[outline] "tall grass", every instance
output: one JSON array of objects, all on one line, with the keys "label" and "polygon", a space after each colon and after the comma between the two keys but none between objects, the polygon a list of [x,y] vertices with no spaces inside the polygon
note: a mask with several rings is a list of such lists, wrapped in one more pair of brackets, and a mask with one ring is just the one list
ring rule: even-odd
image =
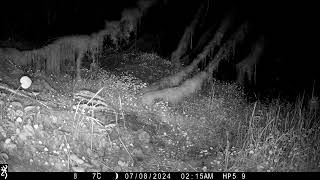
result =
[{"label": "tall grass", "polygon": [[294,104],[287,103],[279,99],[267,104],[258,101],[246,108],[246,116],[245,120],[240,120],[239,126],[231,131],[237,132],[232,145],[236,146],[236,150],[231,152],[231,157],[228,153],[224,155],[229,157],[228,162],[228,167],[224,170],[243,171],[320,171],[320,152],[320,139],[319,112],[311,111],[303,105],[303,98],[299,98]]}]

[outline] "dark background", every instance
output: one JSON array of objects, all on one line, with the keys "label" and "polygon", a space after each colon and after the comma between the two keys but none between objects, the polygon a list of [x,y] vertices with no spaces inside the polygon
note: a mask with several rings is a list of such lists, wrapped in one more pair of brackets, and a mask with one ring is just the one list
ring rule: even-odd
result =
[{"label": "dark background", "polygon": [[[248,41],[241,49],[237,61],[241,61],[250,50],[251,43],[260,35],[264,35],[266,40],[266,47],[262,62],[258,69],[257,86],[251,87],[257,92],[269,92],[269,94],[294,97],[302,93],[311,94],[311,90],[314,80],[317,89],[320,85],[318,71],[318,59],[316,55],[318,50],[316,37],[317,33],[316,26],[318,22],[315,14],[317,6],[301,2],[287,1],[235,1],[227,0],[223,1],[209,0],[205,1],[201,0],[188,1],[182,0],[160,0],[143,16],[142,25],[139,31],[139,37],[150,35],[158,38],[160,46],[157,50],[162,57],[169,57],[171,52],[176,48],[185,28],[191,21],[201,2],[206,2],[208,6],[202,29],[198,29],[195,40],[208,28],[212,26],[217,26],[227,11],[232,7],[236,8],[235,24],[230,33],[236,29],[244,20],[249,20],[252,28],[248,36]],[[10,1],[1,1],[0,10],[0,39],[5,40],[10,37],[22,41],[28,41],[40,46],[61,36],[83,34],[89,34],[103,29],[105,20],[120,20],[122,9],[136,7],[136,0],[77,1],[73,0],[53,0],[31,1],[12,0]]]}]

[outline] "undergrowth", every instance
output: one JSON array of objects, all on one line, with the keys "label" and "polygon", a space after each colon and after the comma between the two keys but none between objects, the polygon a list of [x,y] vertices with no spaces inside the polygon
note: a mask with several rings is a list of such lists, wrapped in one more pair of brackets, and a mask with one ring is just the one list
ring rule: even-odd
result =
[{"label": "undergrowth", "polygon": [[204,87],[203,91],[186,98],[180,103],[173,105],[160,101],[149,107],[142,105],[139,96],[139,91],[148,85],[143,81],[128,73],[115,75],[102,70],[85,73],[82,81],[74,81],[70,78],[61,78],[59,85],[59,95],[45,94],[21,96],[23,92],[15,94],[6,86],[2,86],[0,103],[1,121],[0,131],[1,145],[0,161],[4,163],[16,156],[21,161],[27,160],[32,167],[45,167],[43,171],[199,171],[261,171],[265,172],[284,171],[319,171],[320,163],[320,139],[319,112],[311,110],[299,99],[293,104],[280,99],[276,99],[270,102],[257,101],[253,103],[246,103],[244,93],[238,85],[216,81]]},{"label": "undergrowth", "polygon": [[267,104],[258,101],[252,104],[246,106],[246,118],[233,128],[230,132],[234,137],[230,139],[225,147],[223,164],[224,170],[231,171],[261,171],[265,172],[280,171],[319,171],[320,165],[320,140],[320,135],[319,116],[318,112],[310,112],[302,104],[302,100],[298,100],[295,104],[286,103],[280,99],[277,99],[272,102]]}]

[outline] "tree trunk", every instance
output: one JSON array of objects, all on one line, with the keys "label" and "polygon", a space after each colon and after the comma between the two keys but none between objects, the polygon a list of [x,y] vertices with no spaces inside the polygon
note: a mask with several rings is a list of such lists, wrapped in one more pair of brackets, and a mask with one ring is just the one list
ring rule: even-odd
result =
[{"label": "tree trunk", "polygon": [[237,73],[237,82],[243,85],[244,85],[246,80],[248,80],[248,83],[251,85],[256,85],[256,65],[258,64],[264,48],[263,42],[264,44],[264,38],[262,37],[255,43],[252,49],[252,52],[243,60],[236,65]]},{"label": "tree trunk", "polygon": [[221,44],[221,41],[230,22],[228,17],[223,20],[222,24],[212,40],[210,42],[204,49],[202,53],[194,60],[192,64],[183,69],[183,70],[172,76],[165,78],[161,81],[154,87],[164,87],[164,85],[176,86],[178,87],[174,87],[158,90],[155,88],[141,96],[141,100],[143,104],[151,106],[156,99],[161,99],[171,103],[175,104],[179,102],[184,98],[200,90],[202,85],[206,80],[212,76],[213,69],[217,67],[219,63],[222,59],[228,58],[228,55],[232,53],[232,51],[238,43],[243,41],[247,30],[247,23],[243,24],[238,30],[227,42],[219,51],[215,57],[212,61],[208,66],[205,71],[200,72],[193,77],[187,80],[179,86],[177,86],[186,76],[192,72],[199,62],[206,58],[209,53],[214,50],[217,46]]},{"label": "tree trunk", "polygon": [[199,53],[201,50],[205,45],[213,32],[213,27],[212,27],[209,29],[202,35],[197,43],[197,44],[192,50],[189,54],[182,58],[181,63],[186,64],[190,63],[192,57]]},{"label": "tree trunk", "polygon": [[171,55],[171,61],[175,66],[177,68],[181,68],[181,65],[180,58],[186,53],[189,46],[192,46],[192,37],[194,33],[196,27],[200,19],[201,14],[204,8],[205,3],[202,3],[198,10],[198,11],[193,19],[193,20],[190,25],[186,28],[184,33],[179,43],[177,48]]},{"label": "tree trunk", "polygon": [[218,67],[220,62],[225,59],[230,59],[230,57],[233,57],[235,48],[238,44],[243,42],[247,33],[248,26],[248,22],[246,22],[242,24],[232,36],[220,49],[213,59],[206,68],[206,72],[207,70],[210,75],[209,77],[211,77],[213,73],[213,71],[217,69]]},{"label": "tree trunk", "polygon": [[192,63],[177,73],[173,75],[164,78],[157,82],[142,90],[142,93],[144,93],[161,89],[165,88],[179,85],[183,79],[191,73],[197,67],[199,63],[207,57],[210,53],[215,51],[216,48],[220,46],[221,43],[226,31],[229,27],[231,23],[231,19],[229,19],[233,17],[229,14],[225,19],[223,19],[222,23],[219,28],[216,32],[213,38],[209,43],[204,49],[202,53],[200,53]]}]

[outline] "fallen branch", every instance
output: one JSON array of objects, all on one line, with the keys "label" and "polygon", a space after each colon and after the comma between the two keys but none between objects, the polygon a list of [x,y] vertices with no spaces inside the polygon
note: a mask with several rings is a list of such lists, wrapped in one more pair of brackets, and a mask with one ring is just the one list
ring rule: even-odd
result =
[{"label": "fallen branch", "polygon": [[0,84],[0,89],[3,89],[9,92],[17,95],[20,96],[27,98],[46,107],[49,108],[49,106],[44,102],[40,100],[32,98],[35,96],[33,93],[30,93],[25,91],[22,93],[17,90],[12,89],[6,86],[7,85]]},{"label": "fallen branch", "polygon": [[158,99],[166,101],[172,104],[175,104],[179,102],[184,98],[196,92],[201,89],[201,86],[203,82],[208,76],[209,75],[205,72],[200,72],[192,78],[187,80],[181,85],[177,87],[169,88],[157,91],[147,92],[149,93],[144,94],[141,98],[142,103],[149,106],[153,105],[156,99]]},{"label": "fallen branch", "polygon": [[[3,89],[10,92],[11,93],[15,94],[19,96],[21,96],[26,98],[30,97],[29,96],[22,93],[18,92],[18,90],[10,89],[12,88],[6,87],[8,86],[0,83],[0,89]],[[31,94],[32,95],[30,92],[29,95]]]}]

